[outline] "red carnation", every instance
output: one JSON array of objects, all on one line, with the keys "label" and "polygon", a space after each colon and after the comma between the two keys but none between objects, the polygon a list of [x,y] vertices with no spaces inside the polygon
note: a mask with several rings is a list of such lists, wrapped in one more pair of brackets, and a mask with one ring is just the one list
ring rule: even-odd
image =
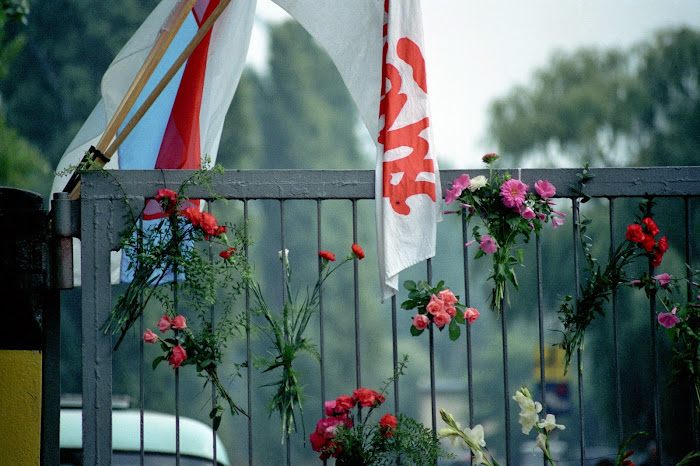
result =
[{"label": "red carnation", "polygon": [[162,204],[164,213],[169,214],[175,212],[177,205],[177,194],[172,190],[166,188],[162,189],[159,189],[154,199]]},{"label": "red carnation", "polygon": [[325,260],[331,261],[335,261],[335,255],[329,251],[323,250],[318,253],[318,256]]},{"label": "red carnation", "polygon": [[353,243],[351,247],[353,252],[359,260],[363,259],[365,256],[365,254],[361,246],[354,244]]},{"label": "red carnation", "polygon": [[381,431],[384,437],[391,437],[396,432],[397,422],[397,418],[391,414],[387,413],[380,419],[379,423]]},{"label": "red carnation", "polygon": [[666,253],[669,247],[668,241],[666,236],[662,236],[659,240],[656,246],[659,252],[664,253]]},{"label": "red carnation", "polygon": [[196,227],[200,225],[201,218],[202,214],[197,206],[191,206],[181,211],[181,215],[188,219],[192,224],[192,225]]},{"label": "red carnation", "polygon": [[647,252],[652,252],[656,244],[656,242],[653,235],[648,233],[646,233],[642,245]]},{"label": "red carnation", "polygon": [[380,393],[374,390],[368,389],[363,387],[358,389],[353,392],[353,397],[361,406],[365,407],[378,406],[382,404],[385,400],[385,397]]},{"label": "red carnation", "polygon": [[637,224],[628,225],[627,230],[625,237],[629,240],[636,243],[640,243],[644,241],[645,236],[641,225]]},{"label": "red carnation", "polygon": [[642,224],[646,227],[648,233],[650,233],[654,236],[659,233],[659,231],[658,227],[652,218],[648,217],[646,217],[642,220]]}]

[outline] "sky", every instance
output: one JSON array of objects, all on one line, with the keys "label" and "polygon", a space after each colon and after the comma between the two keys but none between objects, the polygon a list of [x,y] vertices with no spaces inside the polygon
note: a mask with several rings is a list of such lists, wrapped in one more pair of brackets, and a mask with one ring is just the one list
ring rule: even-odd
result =
[{"label": "sky", "polygon": [[[454,167],[469,168],[480,165],[480,155],[496,150],[486,139],[487,111],[489,102],[508,93],[516,85],[529,83],[534,71],[546,65],[554,50],[570,52],[585,46],[625,49],[652,36],[653,32],[662,28],[684,25],[700,30],[700,0],[491,0],[487,2],[476,0],[422,0],[422,5],[427,73],[434,141],[438,157]],[[264,28],[255,27],[248,59],[256,67],[264,66],[266,44]],[[280,21],[288,18],[287,14],[270,0],[258,0],[258,19],[262,21]]]}]

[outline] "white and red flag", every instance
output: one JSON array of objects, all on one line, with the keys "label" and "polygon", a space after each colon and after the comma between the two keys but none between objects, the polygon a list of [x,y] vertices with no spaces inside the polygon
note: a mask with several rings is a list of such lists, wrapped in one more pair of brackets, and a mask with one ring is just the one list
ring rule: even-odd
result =
[{"label": "white and red flag", "polygon": [[376,188],[376,215],[380,281],[383,299],[392,296],[398,289],[399,272],[419,262],[435,255],[436,225],[441,215],[441,191],[435,150],[432,139],[423,44],[422,18],[419,0],[273,0],[304,26],[334,61],[359,110],[361,117],[377,145]]},{"label": "white and red flag", "polygon": [[[225,116],[245,65],[257,0],[236,0],[227,6],[212,28],[194,50],[185,63],[122,144],[105,168],[138,169],[195,169],[201,167],[202,157],[209,157],[213,163],[216,158]],[[176,0],[162,0],[115,58],[103,76],[101,87],[102,97],[64,154],[57,168],[58,172],[78,163],[91,145],[96,145],[152,49],[160,32],[180,3]],[[217,5],[220,0],[197,0],[126,118],[127,123],[188,44]],[[160,204],[151,202],[146,208],[145,219],[157,218],[160,211]],[[70,176],[56,176],[52,192],[62,191]],[[112,281],[117,282],[119,271],[113,258]]]}]

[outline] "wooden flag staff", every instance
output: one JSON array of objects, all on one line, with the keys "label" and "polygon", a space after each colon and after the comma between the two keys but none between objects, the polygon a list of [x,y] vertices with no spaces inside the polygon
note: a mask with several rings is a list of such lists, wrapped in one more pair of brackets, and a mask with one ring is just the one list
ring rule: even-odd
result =
[{"label": "wooden flag staff", "polygon": [[[170,81],[186,61],[222,13],[231,0],[221,0],[217,6],[166,73],[109,147],[104,148],[112,139],[159,62],[196,0],[184,0],[180,2],[179,10],[171,17],[173,28],[165,30],[166,36],[161,43],[160,37],[127,93],[100,140],[97,147],[91,147],[89,151],[95,162],[101,166],[105,165],[162,92]],[[77,199],[80,195],[80,175],[75,171],[63,191],[70,193],[70,199]],[[157,46],[159,51],[153,53]],[[87,155],[82,161],[86,161]],[[107,133],[108,128],[111,134]]]}]

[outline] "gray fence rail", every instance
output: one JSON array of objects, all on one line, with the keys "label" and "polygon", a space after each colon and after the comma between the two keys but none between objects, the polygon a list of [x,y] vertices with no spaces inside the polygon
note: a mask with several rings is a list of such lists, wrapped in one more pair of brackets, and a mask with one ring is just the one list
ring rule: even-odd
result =
[{"label": "gray fence rail", "polygon": [[[193,173],[173,170],[156,171],[113,171],[109,177],[96,172],[83,175],[80,208],[82,252],[82,350],[83,444],[85,464],[109,464],[111,455],[112,358],[112,341],[101,329],[111,310],[113,290],[110,281],[110,252],[118,247],[126,209],[137,211],[161,188],[177,189]],[[358,216],[373,209],[357,209],[360,202],[371,204],[374,197],[374,172],[366,170],[334,171],[252,170],[227,172],[213,178],[211,189],[218,196],[239,202],[247,218],[252,202],[265,201],[279,203],[281,239],[280,249],[294,239],[285,237],[286,224],[294,219],[285,219],[285,206],[296,201],[315,202],[317,213],[315,235],[309,234],[305,241],[317,243],[322,249],[322,239],[333,233],[333,226],[322,222],[322,207],[326,201],[345,200],[349,202],[353,228],[353,242],[357,240]],[[584,188],[587,195],[607,202],[609,215],[600,221],[610,224],[608,242],[612,245],[622,241],[614,227],[630,220],[615,218],[615,209],[619,198],[638,198],[649,195],[659,198],[677,198],[679,207],[674,214],[677,232],[682,238],[681,259],[692,266],[697,253],[697,232],[693,217],[696,199],[700,194],[700,167],[656,167],[646,168],[590,169],[594,177]],[[574,226],[579,212],[578,169],[522,169],[509,172],[529,185],[540,179],[547,179],[557,187],[557,198],[572,211],[573,221],[567,220],[575,267],[574,282],[581,282],[577,230]],[[510,412],[509,399],[515,387],[509,373],[509,338],[511,317],[504,313],[499,323],[502,341],[503,386],[504,422],[515,427],[505,427],[506,446],[500,457],[508,464],[516,464],[517,453],[510,431],[518,432],[517,415]],[[473,334],[467,329],[465,338],[460,340],[467,350],[459,376],[467,382],[461,396],[470,417],[461,421],[473,425],[481,421],[473,415],[480,396],[474,393]],[[532,264],[536,264],[538,297],[538,339],[542,396],[545,384],[544,353],[546,328],[552,317],[546,315],[543,299],[542,256],[546,255],[538,236]],[[586,464],[597,458],[586,458],[585,375],[580,354],[575,376],[578,434],[576,463]],[[609,382],[616,386],[616,443],[623,438],[623,406],[626,400],[621,399],[622,373],[618,357],[618,329],[625,324],[617,318],[617,300],[613,298],[612,312],[614,329],[616,372]],[[655,392],[648,396],[653,412],[653,437],[665,462],[669,457],[664,454],[660,411],[667,384],[657,376],[657,358],[652,368]],[[363,362],[361,351],[362,322],[358,299],[359,274],[356,260],[353,276],[355,359],[355,384],[362,386]],[[428,346],[430,369],[428,386],[431,424],[439,429],[436,398],[440,396],[440,379],[435,374],[435,338],[431,331]],[[401,347],[397,319],[406,317],[396,309],[400,305],[395,298],[383,305],[391,316],[391,333],[388,337],[394,365],[398,362]],[[330,363],[324,353],[333,342],[324,340],[324,308],[329,304],[322,301],[320,320],[321,363],[319,383],[321,399],[332,399],[341,393],[326,393],[325,367]],[[470,253],[464,250],[461,270],[451,279],[463,283],[466,302],[482,284],[474,282]],[[262,464],[257,454],[267,446],[256,444],[252,433],[255,422],[270,423],[262,413],[260,421],[255,418],[248,422],[247,459],[250,464]],[[448,187],[462,173],[489,175],[486,170],[442,170],[441,177],[443,187]],[[407,402],[399,383],[394,385],[393,400],[396,412]],[[689,450],[698,448],[697,415],[689,415],[693,420],[694,430],[686,442]],[[421,266],[422,279],[432,280],[437,258]],[[194,187],[187,194],[193,198],[212,199],[209,189]],[[289,464],[299,464],[288,441],[284,460]],[[255,390],[248,376],[247,399],[253,398]],[[658,334],[652,314],[651,331],[654,346]],[[463,244],[469,233],[465,228],[459,241]],[[692,407],[689,399],[682,402],[684,406]],[[308,421],[307,434],[314,429]],[[497,319],[483,312],[482,317]],[[250,360],[250,343],[247,352]]]}]

